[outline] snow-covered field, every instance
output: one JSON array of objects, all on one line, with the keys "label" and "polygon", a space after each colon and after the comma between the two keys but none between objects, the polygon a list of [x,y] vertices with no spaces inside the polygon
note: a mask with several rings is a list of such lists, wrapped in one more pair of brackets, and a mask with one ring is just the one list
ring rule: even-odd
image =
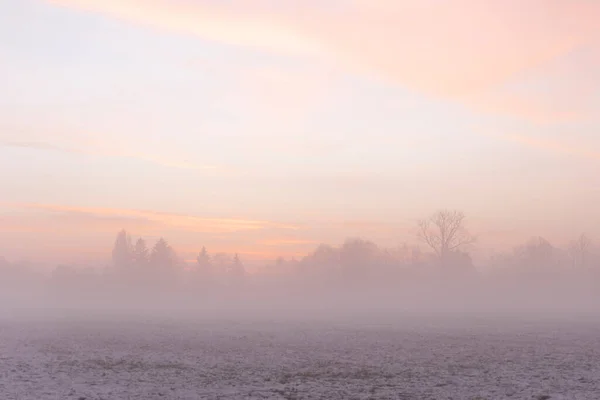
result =
[{"label": "snow-covered field", "polygon": [[360,322],[347,318],[313,320],[255,319],[205,320],[154,318],[63,317],[40,319],[5,319],[0,322],[0,393],[3,400],[41,400],[84,399],[88,400],[217,399],[492,399],[600,399],[600,325],[573,321],[485,319],[467,317],[375,319]]}]

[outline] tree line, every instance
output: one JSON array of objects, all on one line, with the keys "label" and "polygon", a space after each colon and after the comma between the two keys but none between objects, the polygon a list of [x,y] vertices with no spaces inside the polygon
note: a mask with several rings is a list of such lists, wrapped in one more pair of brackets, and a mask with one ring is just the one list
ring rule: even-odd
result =
[{"label": "tree line", "polygon": [[[142,238],[135,239],[123,229],[117,234],[112,251],[110,264],[100,272],[61,266],[52,272],[52,281],[63,286],[92,287],[100,282],[108,288],[120,285],[125,288],[147,287],[155,289],[160,287],[210,291],[225,287],[237,287],[245,282],[269,282],[282,288],[303,285],[329,287],[388,287],[392,289],[428,281],[468,280],[483,275],[473,264],[470,253],[477,239],[466,227],[466,217],[461,211],[441,210],[417,222],[416,235],[421,245],[403,245],[393,248],[381,248],[374,243],[360,238],[348,239],[341,246],[321,245],[301,259],[285,259],[281,257],[267,263],[254,274],[248,274],[240,255],[211,254],[205,247],[201,247],[193,263],[184,262],[165,238],[160,238],[151,246]],[[554,276],[563,281],[575,277],[583,281],[597,280],[600,274],[600,258],[591,240],[582,234],[565,249],[558,248],[542,237],[535,237],[508,252],[492,255],[483,267],[486,276],[498,281],[533,284],[543,282],[545,278]],[[24,267],[14,265],[0,258],[0,281],[8,285],[16,279],[34,281],[34,276]]]}]

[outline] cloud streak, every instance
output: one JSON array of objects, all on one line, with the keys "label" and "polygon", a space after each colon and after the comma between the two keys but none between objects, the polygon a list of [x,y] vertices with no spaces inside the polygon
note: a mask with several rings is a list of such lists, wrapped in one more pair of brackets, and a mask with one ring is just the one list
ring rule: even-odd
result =
[{"label": "cloud streak", "polygon": [[24,247],[24,243],[40,241],[35,247],[38,251],[31,255],[35,259],[56,262],[64,262],[68,260],[87,261],[103,261],[108,254],[114,235],[122,228],[135,235],[150,239],[164,236],[173,244],[179,255],[193,260],[202,245],[206,245],[213,254],[221,252],[243,254],[244,260],[273,259],[278,255],[290,256],[305,253],[310,241],[281,239],[263,240],[259,238],[281,235],[285,238],[302,229],[301,226],[262,220],[235,218],[211,218],[160,211],[29,203],[0,203],[0,254],[16,257],[23,251],[28,252],[34,248]]},{"label": "cloud streak", "polygon": [[198,36],[208,40],[230,44],[252,47],[289,54],[306,54],[314,52],[319,43],[309,39],[281,19],[282,14],[270,12],[263,7],[244,7],[240,2],[236,2],[237,9],[207,1],[191,2],[152,0],[48,0],[51,4],[73,7],[161,29]]},{"label": "cloud streak", "polygon": [[271,247],[275,247],[290,246],[294,247],[301,246],[311,246],[319,244],[319,242],[311,240],[293,239],[272,239],[268,240],[264,240],[259,242],[258,244]]},{"label": "cloud streak", "polygon": [[511,133],[497,133],[488,131],[486,132],[479,130],[479,133],[502,140],[520,144],[535,149],[553,152],[553,153],[566,155],[595,160],[600,160],[600,151],[591,150],[582,146],[578,146],[568,143],[545,138],[534,137],[525,134]]},{"label": "cloud streak", "polygon": [[[5,206],[19,210],[42,214],[42,222],[52,218],[84,223],[107,222],[115,229],[126,228],[129,223],[139,226],[144,225],[153,231],[168,230],[166,229],[195,233],[228,234],[249,231],[258,231],[270,229],[296,230],[300,229],[298,226],[267,221],[242,219],[222,218],[206,218],[197,216],[146,210],[121,209],[94,207],[80,207],[61,205],[35,204],[5,204]],[[47,224],[48,229],[52,229],[52,224]]]},{"label": "cloud streak", "polygon": [[172,168],[209,172],[207,171],[212,171],[223,170],[219,166],[213,165],[203,165],[184,160],[179,161],[167,159],[163,157],[155,157],[144,154],[139,154],[123,151],[103,151],[99,149],[79,147],[73,147],[57,145],[51,143],[30,141],[15,141],[8,140],[4,141],[0,141],[0,146],[47,151],[51,151],[74,154],[134,159],[165,167]]}]

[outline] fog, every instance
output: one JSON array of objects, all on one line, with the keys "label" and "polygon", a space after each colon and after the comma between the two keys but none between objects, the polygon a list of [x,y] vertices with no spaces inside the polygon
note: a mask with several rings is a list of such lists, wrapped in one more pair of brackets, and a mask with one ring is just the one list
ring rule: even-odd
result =
[{"label": "fog", "polygon": [[194,263],[182,261],[167,240],[159,239],[152,246],[123,230],[117,234],[107,265],[97,268],[60,265],[50,270],[3,259],[0,263],[0,350],[3,362],[0,390],[7,399],[140,399],[367,399],[500,399],[513,398],[594,400],[598,394],[600,275],[600,260],[591,240],[583,235],[564,250],[537,236],[507,253],[497,255],[476,266],[469,255],[477,241],[467,229],[465,216],[461,212],[442,210],[417,224],[419,245],[402,245],[389,250],[364,239],[349,239],[337,246],[321,245],[299,260],[279,258],[249,272],[242,255],[213,254],[202,246]]},{"label": "fog", "polygon": [[0,0],[0,400],[600,400],[600,167],[600,0],[312,0]]},{"label": "fog", "polygon": [[402,316],[451,314],[502,315],[590,315],[598,312],[600,303],[600,258],[591,240],[584,234],[564,249],[556,247],[541,237],[535,237],[509,252],[492,256],[481,265],[474,265],[469,253],[476,245],[476,238],[467,230],[465,214],[457,211],[442,210],[418,222],[417,245],[402,245],[392,249],[382,248],[367,240],[349,239],[339,246],[321,245],[301,259],[266,261],[264,266],[248,273],[242,255],[212,254],[202,246],[194,263],[179,260],[175,249],[164,239],[160,238],[151,249],[143,239],[136,239],[124,230],[118,233],[109,262],[102,268],[76,267],[62,265],[50,270],[2,259],[0,265],[1,308],[4,315],[59,315],[63,313],[168,315],[200,319],[214,317],[300,318],[367,317],[396,318]]}]

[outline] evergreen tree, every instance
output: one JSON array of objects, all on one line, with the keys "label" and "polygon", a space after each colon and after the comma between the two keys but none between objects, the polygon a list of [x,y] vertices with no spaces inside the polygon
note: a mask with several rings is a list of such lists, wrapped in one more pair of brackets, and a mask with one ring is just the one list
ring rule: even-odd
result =
[{"label": "evergreen tree", "polygon": [[245,276],[245,268],[239,257],[237,253],[236,253],[231,264],[229,271],[230,275],[236,277],[241,277]]},{"label": "evergreen tree", "polygon": [[114,247],[112,252],[112,256],[113,264],[116,268],[127,268],[132,265],[133,257],[133,251],[130,237],[124,229],[119,232],[115,241]]},{"label": "evergreen tree", "polygon": [[207,271],[211,269],[211,261],[210,256],[207,251],[205,247],[203,246],[201,251],[197,257],[197,268],[199,272],[209,272]]},{"label": "evergreen tree", "polygon": [[142,267],[146,266],[149,261],[149,251],[147,247],[146,243],[141,237],[137,241],[133,250],[133,258],[134,262],[137,267]]},{"label": "evergreen tree", "polygon": [[155,245],[152,250],[150,258],[150,263],[154,268],[165,269],[170,269],[174,267],[176,263],[176,259],[175,252],[164,238],[160,238]]},{"label": "evergreen tree", "polygon": [[197,263],[200,268],[202,268],[210,264],[210,257],[205,247],[203,246],[197,258]]}]

